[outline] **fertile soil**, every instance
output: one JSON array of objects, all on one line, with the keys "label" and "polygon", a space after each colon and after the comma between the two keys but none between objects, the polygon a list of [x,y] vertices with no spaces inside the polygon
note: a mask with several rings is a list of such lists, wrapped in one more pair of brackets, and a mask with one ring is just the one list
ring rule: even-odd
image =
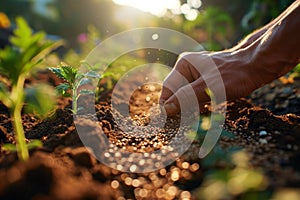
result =
[{"label": "fertile soil", "polygon": [[[58,99],[57,110],[48,119],[41,120],[30,114],[23,114],[23,122],[28,140],[39,139],[43,141],[43,147],[31,150],[29,161],[25,162],[18,161],[16,153],[1,150],[0,159],[0,199],[160,199],[197,199],[197,191],[201,186],[205,172],[214,169],[221,169],[227,167],[221,158],[209,166],[203,163],[198,154],[202,139],[195,139],[187,151],[179,158],[168,166],[154,172],[140,173],[123,172],[109,167],[100,162],[84,147],[75,128],[73,116],[69,110],[70,106],[70,99]],[[218,143],[224,152],[233,147],[244,149],[250,155],[250,165],[256,169],[260,169],[268,179],[269,185],[267,189],[272,190],[282,187],[300,187],[300,162],[300,107],[300,89],[297,88],[299,83],[289,79],[282,78],[254,92],[248,99],[241,99],[227,103],[226,119],[223,129],[231,133],[222,135]],[[112,146],[122,148],[126,151],[147,153],[162,148],[174,135],[178,129],[179,119],[167,119],[167,124],[155,135],[145,132],[134,135],[125,134],[118,126],[113,117],[110,102],[111,92],[103,92],[99,102],[95,105],[96,115],[96,123],[89,117],[79,119],[76,126],[86,127],[92,131],[100,126],[108,137]],[[147,84],[135,90],[130,101],[130,117],[125,118],[128,122],[128,126],[143,126],[148,124],[150,119],[149,108],[157,103],[160,90],[158,85]],[[15,143],[15,138],[7,108],[0,104],[0,145],[7,143]],[[48,73],[40,75],[37,79],[28,82],[48,81],[56,86],[60,81]],[[116,151],[112,147],[107,154],[102,155],[108,158],[116,156]],[[123,166],[130,165],[130,160],[123,159]],[[130,90],[129,86],[123,85],[123,91]],[[157,163],[149,163],[145,160],[146,165],[154,165]],[[159,162],[159,158],[151,159]],[[212,155],[216,152],[212,151]]]}]

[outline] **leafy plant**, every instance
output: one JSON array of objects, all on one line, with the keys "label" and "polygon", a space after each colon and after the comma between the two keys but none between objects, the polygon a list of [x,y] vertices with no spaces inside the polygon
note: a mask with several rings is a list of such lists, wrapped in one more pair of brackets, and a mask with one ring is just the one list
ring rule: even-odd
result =
[{"label": "leafy plant", "polygon": [[187,33],[198,40],[207,50],[220,50],[226,48],[230,46],[229,40],[231,39],[233,30],[234,28],[233,24],[233,20],[230,15],[226,12],[222,11],[221,9],[217,7],[209,6],[204,10],[200,13],[195,21],[185,21],[183,25],[183,29],[185,33]]},{"label": "leafy plant", "polygon": [[81,95],[88,94],[93,94],[93,91],[87,88],[85,89],[82,87],[87,86],[89,85],[87,84],[91,84],[91,78],[100,78],[100,75],[98,74],[89,67],[89,71],[85,73],[79,71],[79,69],[67,65],[63,63],[62,63],[57,67],[47,68],[51,71],[58,77],[64,80],[65,82],[60,84],[56,87],[57,91],[64,97],[72,97],[72,110],[71,110],[74,114],[78,114],[79,109],[77,105],[77,101]]},{"label": "leafy plant", "polygon": [[[263,174],[261,171],[254,169],[249,162],[250,159],[248,154],[244,150],[240,150],[232,152],[227,156],[231,157],[231,161],[234,167],[226,168],[224,169],[210,170],[208,174],[205,175],[204,181],[202,185],[198,190],[199,199],[205,199],[214,200],[221,199],[225,197],[228,199],[270,199],[270,194],[266,189],[268,186],[267,178]],[[216,192],[210,192],[212,191],[218,191]],[[219,158],[218,160],[223,160]]]},{"label": "leafy plant", "polygon": [[[19,159],[26,160],[29,158],[28,147],[26,144],[25,139],[24,129],[22,125],[21,113],[26,97],[37,95],[40,97],[30,99],[38,99],[42,97],[46,97],[46,95],[42,88],[31,88],[31,94],[26,95],[26,91],[24,89],[25,80],[33,69],[42,62],[44,57],[60,44],[59,42],[45,41],[45,34],[42,32],[33,33],[26,21],[19,16],[16,20],[17,27],[14,31],[14,35],[10,39],[11,45],[0,51],[0,73],[8,80],[0,82],[0,100],[9,109],[12,120],[13,129],[16,134],[16,147]],[[30,105],[35,105],[35,103],[31,101]],[[49,110],[45,106],[43,110]]]}]

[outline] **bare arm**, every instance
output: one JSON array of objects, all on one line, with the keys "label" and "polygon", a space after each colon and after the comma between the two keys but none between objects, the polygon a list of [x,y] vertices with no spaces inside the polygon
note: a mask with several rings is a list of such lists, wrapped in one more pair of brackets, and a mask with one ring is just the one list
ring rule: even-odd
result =
[{"label": "bare arm", "polygon": [[[161,99],[168,114],[173,115],[180,111],[179,98],[185,97],[186,101],[189,101],[188,95],[192,93],[186,89],[192,88],[196,95],[200,106],[210,100],[205,91],[207,81],[214,82],[214,88],[209,88],[217,91],[219,87],[224,86],[226,93],[227,100],[231,100],[248,95],[254,90],[286,73],[300,62],[300,36],[299,32],[300,22],[300,0],[297,0],[277,18],[264,27],[258,30],[249,36],[234,48],[218,52],[203,52],[193,53],[195,52],[186,53],[178,59],[173,70],[165,80],[164,82]],[[180,75],[187,80],[190,87],[185,87],[188,85],[180,85]],[[222,81],[218,81],[220,76],[222,77]],[[213,60],[207,64],[208,59]],[[217,68],[215,72],[210,69]]]}]

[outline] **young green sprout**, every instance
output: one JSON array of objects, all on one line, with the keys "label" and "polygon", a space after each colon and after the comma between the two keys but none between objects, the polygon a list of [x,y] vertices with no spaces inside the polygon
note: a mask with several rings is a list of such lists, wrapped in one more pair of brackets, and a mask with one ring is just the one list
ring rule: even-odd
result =
[{"label": "young green sprout", "polygon": [[[14,31],[14,36],[10,37],[11,46],[8,46],[4,49],[0,50],[0,73],[8,81],[0,82],[0,100],[9,110],[12,121],[13,129],[16,135],[16,149],[20,160],[26,160],[29,158],[28,145],[26,144],[24,130],[22,123],[21,114],[23,106],[24,106],[25,98],[33,100],[28,105],[34,110],[34,101],[43,102],[38,100],[44,97],[48,94],[43,93],[41,87],[37,88],[33,87],[29,89],[30,92],[26,94],[24,88],[25,80],[33,69],[42,62],[44,57],[54,49],[57,48],[60,43],[56,43],[45,40],[45,34],[42,32],[33,33],[29,26],[23,18],[19,17],[15,19],[17,27]],[[42,110],[49,111],[47,107],[44,104]]]},{"label": "young green sprout", "polygon": [[92,70],[91,70],[86,73],[80,72],[79,69],[69,66],[65,64],[61,63],[57,68],[51,67],[53,68],[47,68],[51,71],[58,77],[64,80],[65,82],[60,84],[56,87],[57,91],[64,97],[72,97],[72,110],[73,114],[77,114],[80,109],[77,105],[77,102],[80,96],[83,95],[94,94],[93,90],[87,89],[79,89],[81,86],[88,85],[92,83],[92,79],[99,79],[100,75],[96,72]]}]

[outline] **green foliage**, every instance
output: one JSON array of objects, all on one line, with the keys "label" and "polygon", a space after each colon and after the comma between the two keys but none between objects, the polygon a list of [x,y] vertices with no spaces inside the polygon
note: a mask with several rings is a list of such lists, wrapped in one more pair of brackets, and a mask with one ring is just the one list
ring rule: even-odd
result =
[{"label": "green foliage", "polygon": [[300,74],[300,62],[298,65],[294,67],[291,71],[293,76],[299,76]]},{"label": "green foliage", "polygon": [[273,19],[275,18],[293,2],[293,0],[280,0],[276,1],[270,0],[252,0],[250,8],[246,14],[244,14],[244,16],[241,21],[241,24],[244,29],[248,32],[252,31],[255,29],[259,28],[269,22]]},{"label": "green foliage", "polygon": [[[40,86],[37,88],[28,88],[26,92],[24,89],[25,80],[29,74],[36,66],[42,62],[44,57],[60,44],[48,41],[45,40],[45,33],[41,32],[33,33],[26,21],[19,16],[16,20],[17,27],[14,31],[14,35],[10,39],[12,46],[8,46],[4,49],[0,51],[0,73],[8,80],[0,82],[0,101],[2,101],[5,106],[9,108],[11,114],[14,131],[16,134],[16,148],[18,152],[18,155],[21,160],[27,160],[29,156],[28,151],[28,146],[26,145],[24,131],[22,124],[21,113],[25,99],[29,100],[27,109],[33,111],[40,112],[41,116],[45,116],[48,111],[53,108],[53,102],[45,101],[45,95],[41,95],[41,91],[45,89]],[[49,89],[45,91],[52,92]]]},{"label": "green foliage", "polygon": [[45,33],[40,32],[33,34],[31,29],[23,18],[17,17],[16,21],[18,28],[14,32],[14,36],[11,37],[10,40],[13,46],[8,46],[0,52],[0,56],[1,62],[0,72],[9,78],[12,82],[13,85],[17,82],[19,77],[23,74],[27,74],[33,67],[41,62],[46,54],[48,54],[53,48],[53,47],[59,45],[49,41],[44,41]]},{"label": "green foliage", "polygon": [[[43,143],[42,144],[41,140],[40,140],[34,139],[36,140],[31,140],[30,142],[26,144],[26,146],[30,151],[30,149],[34,149],[38,147],[42,147]],[[5,144],[2,146],[3,150],[10,151],[17,151],[16,145],[15,145],[8,143],[6,144]]]},{"label": "green foliage", "polygon": [[81,72],[76,68],[67,65],[62,63],[58,68],[47,68],[51,71],[58,77],[64,80],[66,82],[59,84],[56,88],[59,93],[60,94],[64,97],[72,97],[72,109],[71,111],[75,114],[77,114],[78,110],[77,103],[78,98],[82,95],[91,94],[93,94],[93,91],[89,89],[79,88],[82,87],[87,86],[93,82],[91,80],[95,78],[99,79],[101,76],[96,73],[96,72],[91,70],[85,73]]},{"label": "green foliage", "polygon": [[28,113],[33,113],[37,116],[41,118],[44,118],[49,115],[49,110],[51,110],[55,107],[53,107],[54,103],[56,100],[56,96],[54,92],[53,93],[53,88],[48,85],[44,84],[40,84],[32,87],[26,88],[25,89],[25,103],[26,101],[25,107],[25,111]]},{"label": "green foliage", "polygon": [[204,182],[202,186],[198,191],[199,197],[202,199],[207,199],[212,200],[223,199],[225,196],[229,199],[236,199],[237,197],[241,197],[238,199],[269,199],[271,194],[265,190],[268,185],[267,181],[263,174],[259,171],[252,168],[249,162],[249,157],[245,151],[240,150],[230,154],[231,159],[230,159],[234,167],[227,168],[227,169],[211,171],[205,178]]},{"label": "green foliage", "polygon": [[216,7],[208,7],[200,13],[195,21],[188,21],[184,22],[183,28],[184,32],[195,38],[204,45],[207,50],[219,50],[227,47],[230,45],[229,40],[233,32],[233,21],[230,15]]}]

